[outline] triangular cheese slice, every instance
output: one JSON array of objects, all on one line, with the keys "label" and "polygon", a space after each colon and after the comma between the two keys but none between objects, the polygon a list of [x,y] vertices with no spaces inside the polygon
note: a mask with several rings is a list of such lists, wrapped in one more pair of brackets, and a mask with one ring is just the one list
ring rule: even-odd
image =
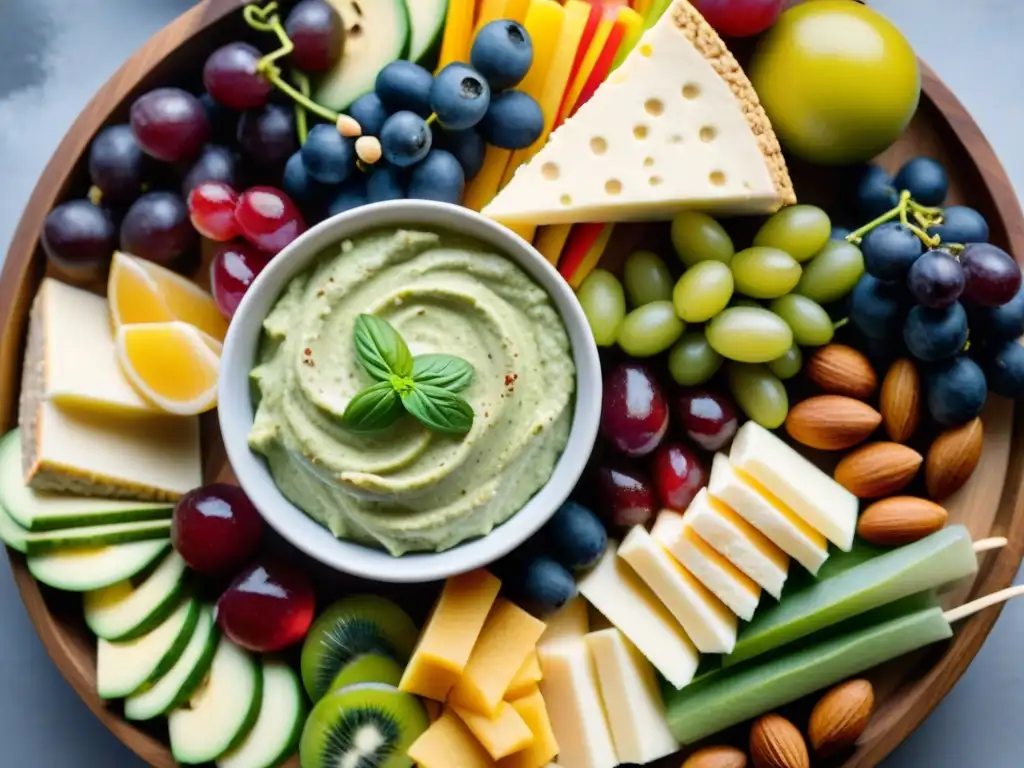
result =
[{"label": "triangular cheese slice", "polygon": [[481,213],[508,225],[668,219],[682,208],[729,214],[766,214],[796,201],[793,188],[776,136],[749,80],[721,39],[688,2],[676,0],[644,35],[622,64],[575,115],[553,132],[547,144],[518,172]]}]

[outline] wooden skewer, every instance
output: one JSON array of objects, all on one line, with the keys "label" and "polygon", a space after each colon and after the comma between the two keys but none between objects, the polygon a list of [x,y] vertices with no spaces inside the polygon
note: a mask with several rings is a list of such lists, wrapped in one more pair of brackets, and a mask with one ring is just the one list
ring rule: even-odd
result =
[{"label": "wooden skewer", "polygon": [[1018,585],[1004,589],[944,612],[943,616],[949,623],[953,623],[983,610],[1024,594],[1024,585]]},{"label": "wooden skewer", "polygon": [[974,542],[973,547],[975,553],[980,553],[1004,547],[1008,544],[1008,540],[1004,537],[990,537]]}]

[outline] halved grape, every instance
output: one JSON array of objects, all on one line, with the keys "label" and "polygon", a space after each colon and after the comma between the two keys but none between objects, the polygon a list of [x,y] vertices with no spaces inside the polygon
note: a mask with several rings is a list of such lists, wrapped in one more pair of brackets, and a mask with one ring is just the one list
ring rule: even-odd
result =
[{"label": "halved grape", "polygon": [[651,302],[671,300],[673,281],[667,265],[660,257],[649,251],[642,250],[631,253],[625,260],[623,274],[626,294],[632,307],[639,307]]},{"label": "halved grape", "polygon": [[768,366],[772,373],[780,379],[785,380],[792,378],[798,374],[802,368],[803,358],[801,350],[799,346],[794,344],[785,354],[769,362]]},{"label": "halved grape", "polygon": [[684,334],[669,352],[668,361],[669,372],[678,385],[691,386],[702,384],[711,379],[723,364],[723,359],[711,346],[703,332],[693,331]]},{"label": "halved grape", "polygon": [[788,413],[788,397],[784,384],[764,365],[758,365],[730,362],[727,368],[727,379],[730,392],[741,409],[751,419],[767,429],[774,429],[782,425]]},{"label": "halved grape", "polygon": [[789,254],[798,262],[808,261],[823,248],[830,238],[831,224],[828,214],[819,207],[808,205],[794,205],[782,209],[767,220],[758,231],[753,240],[753,245],[777,248]]},{"label": "halved grape", "polygon": [[802,274],[794,292],[805,296],[821,304],[826,304],[839,300],[850,292],[864,273],[864,262],[862,253],[857,246],[844,240],[830,240],[812,260],[804,265]]},{"label": "halved grape", "polygon": [[697,262],[710,260],[729,263],[735,252],[732,241],[722,225],[706,214],[693,211],[684,211],[675,216],[671,224],[671,237],[673,245],[679,257],[686,266],[691,266]]},{"label": "halved grape", "polygon": [[772,301],[768,308],[783,319],[792,330],[794,339],[797,344],[807,346],[823,346],[832,340],[834,333],[833,323],[827,312],[818,304],[807,297],[796,294],[790,294]]},{"label": "halved grape", "polygon": [[801,267],[791,255],[776,248],[755,246],[741,251],[734,256],[730,264],[733,274],[737,291],[751,297],[761,299],[772,299],[787,294],[797,285],[802,273]]},{"label": "halved grape", "polygon": [[678,316],[688,322],[706,322],[726,308],[733,294],[734,286],[733,275],[728,265],[715,261],[705,261],[694,265],[688,269],[676,284],[673,293],[673,303]]},{"label": "halved grape", "polygon": [[622,285],[612,273],[602,269],[595,269],[583,282],[577,292],[577,297],[586,316],[597,346],[612,346],[616,341],[618,333],[626,314],[625,294]]},{"label": "halved grape", "polygon": [[746,307],[732,307],[722,312],[705,327],[705,333],[710,344],[723,357],[741,362],[754,363],[768,362],[784,354],[793,345],[793,334],[789,326],[777,315],[765,309]]},{"label": "halved grape", "polygon": [[648,357],[659,353],[669,348],[682,334],[685,329],[685,323],[677,317],[671,301],[656,301],[635,309],[627,314],[619,330],[618,343],[627,354],[633,357]]}]

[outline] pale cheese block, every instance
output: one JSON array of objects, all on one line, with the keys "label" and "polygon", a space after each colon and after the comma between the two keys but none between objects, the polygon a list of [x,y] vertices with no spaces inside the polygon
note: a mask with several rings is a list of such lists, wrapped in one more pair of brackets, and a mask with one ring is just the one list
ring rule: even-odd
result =
[{"label": "pale cheese block", "polygon": [[724,454],[719,453],[714,456],[707,492],[727,505],[763,534],[777,546],[814,575],[828,557],[828,543],[824,535],[812,527],[778,498],[750,476],[736,469]]},{"label": "pale cheese block", "polygon": [[856,497],[788,444],[757,423],[749,421],[737,431],[730,452],[729,459],[733,466],[752,477],[830,541],[844,551],[850,551],[853,543],[858,514],[858,501]]},{"label": "pale cheese block", "polygon": [[719,214],[756,214],[773,212],[796,199],[777,138],[749,80],[717,34],[686,0],[677,0],[642,37],[617,70],[574,115],[552,133],[546,145],[518,172],[481,213],[502,223],[542,225],[566,223],[667,219],[682,209],[697,209]]},{"label": "pale cheese block", "polygon": [[702,488],[687,509],[683,517],[699,536],[775,598],[779,599],[788,574],[788,556],[728,506],[708,493],[706,488]]},{"label": "pale cheese block", "polygon": [[577,595],[546,620],[546,627],[537,645],[542,646],[562,641],[582,638],[591,629],[588,614],[588,605],[585,599]]}]

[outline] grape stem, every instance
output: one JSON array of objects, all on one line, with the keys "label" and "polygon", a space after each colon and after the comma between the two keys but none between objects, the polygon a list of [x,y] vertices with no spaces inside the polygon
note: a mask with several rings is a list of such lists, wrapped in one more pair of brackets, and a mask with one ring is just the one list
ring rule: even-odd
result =
[{"label": "grape stem", "polygon": [[[308,134],[308,129],[307,110],[303,104],[296,102],[295,107],[295,115],[297,134],[300,145],[305,144]],[[308,75],[300,70],[293,68],[291,72],[291,78],[295,83],[301,93],[308,98],[310,94],[311,87]]]},{"label": "grape stem", "polygon": [[[846,236],[846,241],[859,245],[865,235],[879,226],[885,223],[899,218],[901,224],[909,229],[929,248],[936,248],[941,242],[939,235],[931,236],[924,229],[937,223],[941,223],[941,209],[922,206],[913,201],[909,190],[903,190],[900,195],[898,204],[890,210]],[[910,213],[914,216],[917,223],[910,222]]]}]

